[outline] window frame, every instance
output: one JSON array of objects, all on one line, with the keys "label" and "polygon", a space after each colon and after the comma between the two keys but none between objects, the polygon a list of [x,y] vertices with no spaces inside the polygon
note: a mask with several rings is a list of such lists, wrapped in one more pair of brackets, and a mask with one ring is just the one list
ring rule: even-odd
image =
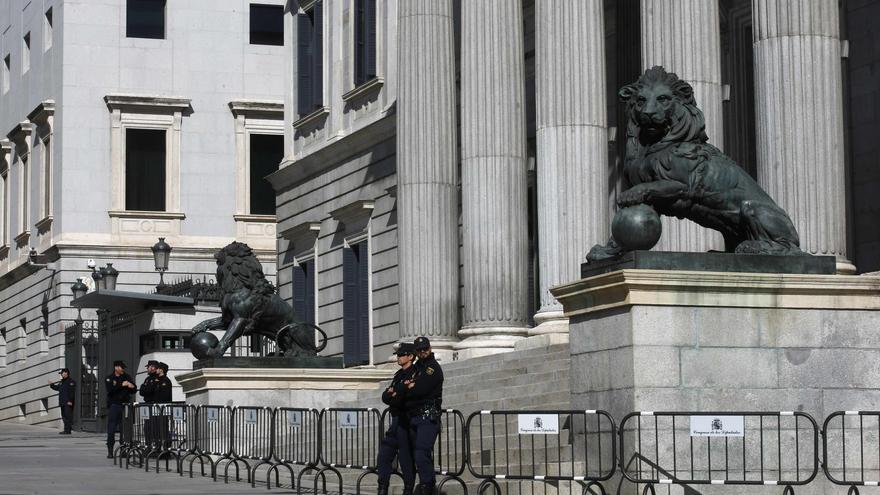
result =
[{"label": "window frame", "polygon": [[22,36],[22,68],[21,73],[23,75],[29,72],[30,66],[31,50],[31,46],[32,40],[30,30]]},{"label": "window frame", "polygon": [[[180,222],[186,217],[180,210],[180,171],[181,135],[184,117],[191,113],[191,99],[184,98],[126,95],[106,95],[104,99],[110,111],[111,127],[111,209],[107,212],[111,218],[111,236],[116,241],[122,237],[141,236],[152,239],[158,234],[172,236],[180,234]],[[166,130],[166,173],[165,178],[166,198],[165,211],[142,211],[125,209],[125,130],[130,129]]]},{"label": "window frame", "polygon": [[53,45],[54,27],[54,14],[53,7],[51,6],[44,11],[43,20],[43,53],[47,52]]},{"label": "window frame", "polygon": [[[54,200],[53,196],[54,178],[54,120],[55,104],[54,100],[44,100],[28,114],[28,119],[34,126],[34,138],[39,149],[39,198],[38,219],[35,226],[39,235],[43,235],[50,230],[53,219]],[[45,242],[41,242],[41,249],[45,250],[48,246],[48,238]],[[41,236],[41,241],[45,240]]]},{"label": "window frame", "polygon": [[378,49],[377,45],[378,39],[378,8],[376,0],[353,0],[354,14],[354,30],[352,38],[353,60],[353,82],[355,89],[373,80],[378,78],[377,61]]}]

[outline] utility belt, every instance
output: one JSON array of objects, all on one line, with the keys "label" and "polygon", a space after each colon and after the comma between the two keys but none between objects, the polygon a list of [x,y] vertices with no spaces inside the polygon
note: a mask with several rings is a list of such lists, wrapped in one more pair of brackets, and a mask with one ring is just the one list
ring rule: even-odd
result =
[{"label": "utility belt", "polygon": [[431,403],[419,407],[410,413],[410,418],[422,418],[434,420],[438,420],[441,415],[441,411],[439,407],[435,404]]}]

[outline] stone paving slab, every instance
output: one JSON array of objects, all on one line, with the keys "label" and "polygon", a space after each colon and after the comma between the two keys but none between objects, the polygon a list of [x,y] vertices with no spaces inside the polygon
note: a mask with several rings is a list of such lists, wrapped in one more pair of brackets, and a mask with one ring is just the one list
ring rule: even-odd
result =
[{"label": "stone paving slab", "polygon": [[62,494],[67,495],[125,495],[156,494],[160,495],[269,493],[276,494],[290,494],[296,492],[288,488],[267,490],[265,484],[252,488],[248,483],[231,481],[227,485],[221,480],[215,483],[210,477],[181,477],[175,472],[147,473],[140,468],[122,469],[113,465],[111,460],[106,458],[106,448],[103,435],[75,431],[72,435],[59,435],[57,429],[11,424],[2,421],[0,425],[0,495]]}]

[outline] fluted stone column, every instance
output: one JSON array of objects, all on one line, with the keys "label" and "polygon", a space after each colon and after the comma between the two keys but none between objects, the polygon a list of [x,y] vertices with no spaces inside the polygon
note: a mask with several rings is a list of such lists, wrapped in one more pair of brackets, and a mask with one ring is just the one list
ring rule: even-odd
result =
[{"label": "fluted stone column", "polygon": [[[664,67],[692,85],[696,102],[704,114],[709,142],[723,149],[723,129],[719,9],[718,0],[641,0],[642,65],[644,69],[659,65]],[[662,220],[663,234],[655,250],[703,252],[712,249],[724,250],[722,235],[712,230],[706,229],[690,221],[664,216]]]},{"label": "fluted stone column", "polygon": [[464,306],[463,326],[459,334],[464,340],[455,346],[471,355],[506,350],[527,334],[527,204],[523,26],[520,0],[482,0],[467,3],[467,15],[462,15],[462,110],[462,195]]},{"label": "fluted stone column", "polygon": [[550,287],[572,282],[580,278],[580,266],[588,249],[597,243],[606,243],[609,233],[609,180],[606,96],[605,41],[602,0],[561,0],[556,2],[536,1],[536,41],[537,163],[539,251],[541,307],[535,318],[537,325],[530,334],[567,333],[569,324],[562,312],[562,306],[549,292]]},{"label": "fluted stone column", "polygon": [[837,0],[753,0],[755,75],[756,81],[758,182],[791,217],[799,233],[801,249],[810,253],[838,256],[838,271],[851,272],[856,269],[846,258],[843,118],[838,5]]},{"label": "fluted stone column", "polygon": [[459,327],[459,263],[456,134],[456,100],[452,0],[406,0],[398,4],[398,112],[397,147],[400,331],[401,339],[409,341],[420,335],[429,336],[435,350],[451,349]]}]

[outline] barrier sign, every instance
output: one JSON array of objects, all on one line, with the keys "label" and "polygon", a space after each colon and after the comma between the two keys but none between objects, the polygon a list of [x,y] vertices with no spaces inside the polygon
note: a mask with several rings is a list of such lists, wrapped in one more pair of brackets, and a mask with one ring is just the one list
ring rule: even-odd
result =
[{"label": "barrier sign", "polygon": [[690,436],[723,437],[744,437],[744,420],[743,416],[690,416]]},{"label": "barrier sign", "polygon": [[250,423],[252,424],[257,422],[257,410],[252,409],[248,409],[246,410],[245,411],[245,421],[246,423]]},{"label": "barrier sign", "polygon": [[172,413],[173,419],[177,421],[181,421],[184,420],[185,414],[184,416],[185,409],[182,407],[173,407],[172,409]]},{"label": "barrier sign", "polygon": [[558,414],[519,414],[518,418],[519,434],[559,434],[558,418]]},{"label": "barrier sign", "polygon": [[339,423],[339,428],[358,428],[358,415],[356,411],[341,411],[338,413]]},{"label": "barrier sign", "polygon": [[207,421],[212,422],[217,422],[219,417],[219,410],[216,408],[208,408],[206,411],[206,415]]},{"label": "barrier sign", "polygon": [[286,414],[288,426],[292,428],[298,428],[302,426],[302,411],[287,411]]}]

